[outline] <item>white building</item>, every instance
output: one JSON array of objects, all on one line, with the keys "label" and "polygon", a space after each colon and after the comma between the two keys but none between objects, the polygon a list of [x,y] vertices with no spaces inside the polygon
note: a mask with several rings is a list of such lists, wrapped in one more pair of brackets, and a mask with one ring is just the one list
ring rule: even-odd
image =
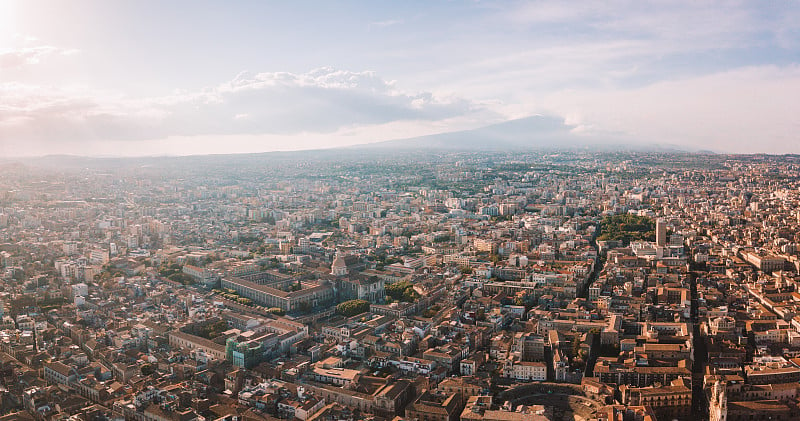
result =
[{"label": "white building", "polygon": [[545,381],[547,375],[546,364],[543,362],[524,362],[508,360],[503,371],[505,377],[515,379],[521,381]]},{"label": "white building", "polygon": [[71,286],[72,290],[73,297],[84,296],[82,297],[88,296],[88,285],[85,283],[79,283]]}]

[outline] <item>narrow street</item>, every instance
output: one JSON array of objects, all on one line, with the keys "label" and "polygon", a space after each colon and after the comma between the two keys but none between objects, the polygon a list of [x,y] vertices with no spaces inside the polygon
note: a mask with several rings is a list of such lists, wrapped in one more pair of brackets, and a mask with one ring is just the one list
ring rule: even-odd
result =
[{"label": "narrow street", "polygon": [[693,391],[692,400],[692,413],[698,416],[706,417],[707,405],[703,389],[703,376],[707,362],[707,352],[706,339],[700,329],[698,310],[698,296],[697,292],[698,272],[694,271],[689,272],[691,300],[690,320],[692,325],[692,348],[693,352],[692,387]]},{"label": "narrow street", "polygon": [[[600,254],[596,240],[599,235],[601,227],[600,222],[595,223],[595,230],[590,240],[590,244],[595,250],[598,257],[593,270],[586,283],[577,294],[579,297],[588,298],[588,292],[589,288],[597,279],[604,266],[605,260]],[[584,372],[584,376],[592,376],[594,367],[596,363],[599,352],[598,351],[600,344],[600,339],[599,335],[593,335],[592,344],[588,355]]]},{"label": "narrow street", "polygon": [[597,279],[603,267],[605,260],[600,254],[596,240],[600,233],[601,226],[599,221],[595,223],[595,230],[589,241],[590,245],[596,252],[598,257],[596,261],[592,272],[586,282],[577,293],[577,297],[588,298],[588,292],[589,288]]}]

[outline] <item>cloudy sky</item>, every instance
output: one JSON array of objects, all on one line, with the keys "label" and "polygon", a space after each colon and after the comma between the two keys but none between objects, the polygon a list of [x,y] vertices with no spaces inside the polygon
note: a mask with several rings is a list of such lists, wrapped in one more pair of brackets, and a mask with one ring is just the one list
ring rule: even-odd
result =
[{"label": "cloudy sky", "polygon": [[645,144],[666,144],[725,152],[800,153],[800,2],[601,1],[517,2],[511,1],[315,1],[72,1],[0,0],[0,157],[60,153],[87,155],[144,155],[252,152],[330,147],[470,129],[533,115],[554,117],[588,140],[612,137]]}]

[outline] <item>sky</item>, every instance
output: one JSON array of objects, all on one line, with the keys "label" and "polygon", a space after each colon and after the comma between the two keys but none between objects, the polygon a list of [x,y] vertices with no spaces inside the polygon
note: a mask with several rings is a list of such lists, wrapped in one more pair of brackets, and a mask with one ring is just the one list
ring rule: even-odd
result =
[{"label": "sky", "polygon": [[734,153],[800,153],[800,3],[796,1],[552,1],[244,1],[0,0],[0,157],[64,154],[97,156],[181,155],[326,148],[472,129],[533,115],[555,118],[588,143],[600,138],[645,145],[656,144]]}]

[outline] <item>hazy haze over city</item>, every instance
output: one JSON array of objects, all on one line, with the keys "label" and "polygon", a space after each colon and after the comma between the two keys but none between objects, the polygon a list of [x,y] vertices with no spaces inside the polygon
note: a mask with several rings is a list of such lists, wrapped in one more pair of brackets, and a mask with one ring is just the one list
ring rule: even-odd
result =
[{"label": "hazy haze over city", "polygon": [[[800,153],[800,100],[800,6],[795,2],[394,2],[331,2],[81,1],[57,2],[0,0],[0,157],[60,154],[99,156],[180,155],[327,148],[470,130],[533,116],[557,122],[573,142],[668,146],[679,149],[742,153]],[[535,126],[522,128],[534,143],[546,142],[550,132],[538,132]]]}]

